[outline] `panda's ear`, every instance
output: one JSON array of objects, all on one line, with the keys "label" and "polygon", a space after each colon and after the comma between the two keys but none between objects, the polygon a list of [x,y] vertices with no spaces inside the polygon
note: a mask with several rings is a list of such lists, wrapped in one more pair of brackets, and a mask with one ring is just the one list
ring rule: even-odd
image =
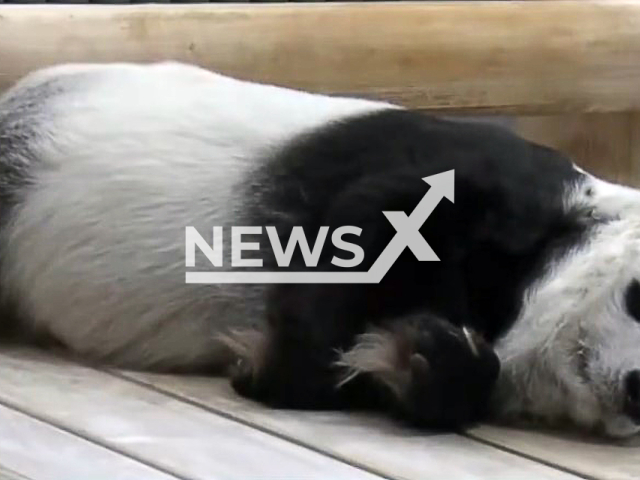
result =
[{"label": "panda's ear", "polygon": [[640,282],[634,278],[627,286],[625,292],[624,298],[625,306],[627,313],[636,321],[640,322]]}]

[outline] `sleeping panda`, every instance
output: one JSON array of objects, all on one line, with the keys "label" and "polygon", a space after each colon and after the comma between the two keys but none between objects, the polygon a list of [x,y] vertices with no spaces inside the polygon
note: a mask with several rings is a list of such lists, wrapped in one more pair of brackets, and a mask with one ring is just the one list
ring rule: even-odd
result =
[{"label": "sleeping panda", "polygon": [[[30,339],[49,338],[77,354],[118,367],[178,372],[229,373],[236,392],[275,408],[314,409],[380,408],[416,426],[457,430],[484,418],[517,423],[525,418],[557,425],[566,423],[620,438],[640,431],[640,194],[634,189],[608,183],[586,173],[556,151],[528,142],[494,125],[438,119],[381,102],[319,95],[236,80],[183,63],[62,65],[31,73],[0,97],[0,285],[2,330]],[[361,252],[356,271],[368,271],[431,188],[423,179],[454,171],[455,195],[441,199],[411,241],[429,245],[439,261],[426,261],[405,247],[379,283],[186,283],[185,228],[194,228],[210,241],[213,227],[272,226],[285,246],[301,226],[311,248],[322,233],[351,225],[350,253],[327,241],[311,267],[302,243],[294,243],[286,266],[274,261],[280,254],[261,234],[260,250],[242,252],[267,270],[339,272]],[[234,265],[232,249],[224,248],[221,272],[254,268]],[[194,260],[195,270],[211,267],[201,247]],[[221,236],[225,246],[239,239]]]}]

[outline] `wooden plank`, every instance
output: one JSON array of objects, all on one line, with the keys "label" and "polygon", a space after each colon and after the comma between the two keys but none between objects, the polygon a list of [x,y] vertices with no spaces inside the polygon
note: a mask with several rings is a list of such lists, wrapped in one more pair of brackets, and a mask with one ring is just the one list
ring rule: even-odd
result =
[{"label": "wooden plank", "polygon": [[330,412],[293,412],[277,410],[268,410],[238,397],[231,390],[226,380],[222,379],[127,373],[126,376],[189,400],[252,425],[257,425],[264,429],[377,472],[386,477],[407,480],[449,479],[454,480],[509,480],[526,478],[547,479],[573,479],[577,477],[548,467],[454,434],[437,434],[407,429],[380,417]]},{"label": "wooden plank", "polygon": [[4,406],[0,405],[0,478],[18,480],[60,480],[81,479],[104,480],[168,480],[178,478],[160,472],[140,463],[89,442],[83,439],[39,421]]},{"label": "wooden plank", "polygon": [[45,356],[35,357],[32,352],[6,350],[0,353],[0,403],[16,408],[42,420],[69,430],[111,449],[183,479],[206,480],[245,478],[283,478],[373,480],[377,477],[361,470],[281,439],[108,374]]},{"label": "wooden plank", "polygon": [[634,186],[640,186],[640,153],[638,137],[640,131],[637,113],[616,113],[574,114],[565,115],[520,117],[515,119],[514,130],[525,138],[556,148],[563,152],[584,169],[602,178]]},{"label": "wooden plank", "polygon": [[207,5],[55,6],[4,6],[0,12],[0,89],[31,70],[54,63],[74,61],[150,61],[169,59],[187,61],[237,77],[325,93],[359,95],[384,99],[415,108],[454,110],[462,109],[544,113],[588,111],[618,111],[640,109],[640,3],[627,0],[578,0],[549,2],[423,2]]},{"label": "wooden plank", "polygon": [[588,478],[596,478],[600,480],[637,480],[640,476],[640,439],[636,439],[615,443],[601,439],[579,437],[558,432],[549,433],[545,432],[488,426],[483,426],[471,431],[470,435],[501,447],[547,461],[579,473]]}]

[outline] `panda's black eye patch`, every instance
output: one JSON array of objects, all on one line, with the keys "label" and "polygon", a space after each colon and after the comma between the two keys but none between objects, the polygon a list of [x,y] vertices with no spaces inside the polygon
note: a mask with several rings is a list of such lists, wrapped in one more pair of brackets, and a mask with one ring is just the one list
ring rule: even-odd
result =
[{"label": "panda's black eye patch", "polygon": [[634,279],[627,287],[625,294],[625,304],[628,314],[636,320],[640,322],[640,282]]}]

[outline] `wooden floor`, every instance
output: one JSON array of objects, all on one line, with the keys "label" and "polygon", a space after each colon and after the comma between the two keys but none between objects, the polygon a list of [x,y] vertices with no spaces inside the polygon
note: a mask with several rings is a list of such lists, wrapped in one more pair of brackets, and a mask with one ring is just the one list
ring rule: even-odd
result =
[{"label": "wooden floor", "polygon": [[314,480],[374,480],[382,478],[404,480],[514,480],[537,479],[566,480],[579,478],[620,480],[640,478],[640,440],[618,444],[492,427],[480,427],[462,435],[410,431],[382,418],[346,414],[270,411],[236,397],[223,379],[151,375],[95,369],[24,349],[4,349],[0,351],[0,480],[63,480],[157,480],[178,479],[209,480],[295,479]]}]

